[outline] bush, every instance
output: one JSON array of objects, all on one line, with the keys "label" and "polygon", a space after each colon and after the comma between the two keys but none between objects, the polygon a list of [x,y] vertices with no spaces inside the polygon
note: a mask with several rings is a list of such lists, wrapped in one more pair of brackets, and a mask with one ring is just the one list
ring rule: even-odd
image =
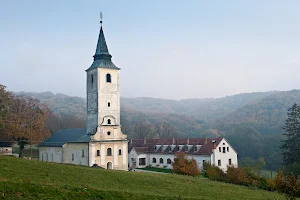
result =
[{"label": "bush", "polygon": [[175,154],[174,162],[172,164],[174,173],[181,174],[195,176],[199,175],[200,171],[198,167],[197,163],[194,159],[190,159],[186,158],[186,155],[182,152],[180,152]]},{"label": "bush", "polygon": [[300,197],[300,182],[297,177],[294,174],[284,175],[282,171],[278,169],[278,173],[275,180],[275,187],[278,192],[285,195],[288,200],[296,200],[296,197]]},{"label": "bush", "polygon": [[253,184],[254,182],[248,176],[244,171],[242,168],[237,168],[229,166],[228,165],[227,173],[226,175],[229,182],[234,184],[250,186],[251,185],[255,185]]},{"label": "bush", "polygon": [[225,172],[218,167],[210,164],[211,163],[205,162],[203,164],[203,176],[204,176],[212,180],[215,180],[224,182],[228,182]]}]

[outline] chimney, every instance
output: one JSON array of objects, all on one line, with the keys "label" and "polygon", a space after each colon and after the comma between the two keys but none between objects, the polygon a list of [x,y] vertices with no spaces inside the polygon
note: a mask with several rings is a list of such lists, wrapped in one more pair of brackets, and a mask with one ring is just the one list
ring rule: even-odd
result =
[{"label": "chimney", "polygon": [[186,140],[187,146],[189,143],[189,138],[187,138]]},{"label": "chimney", "polygon": [[216,141],[214,140],[212,140],[213,145],[213,149],[216,149]]}]

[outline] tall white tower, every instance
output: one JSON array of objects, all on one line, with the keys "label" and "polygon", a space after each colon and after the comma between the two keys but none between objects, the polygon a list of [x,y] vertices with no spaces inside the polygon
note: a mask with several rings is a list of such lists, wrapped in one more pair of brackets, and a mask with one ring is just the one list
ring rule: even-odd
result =
[{"label": "tall white tower", "polygon": [[90,152],[90,165],[97,164],[105,168],[116,169],[127,169],[128,157],[126,135],[122,134],[120,126],[120,97],[119,74],[120,68],[116,67],[111,60],[112,57],[109,53],[105,39],[102,26],[102,14],[101,16],[101,26],[95,55],[93,64],[86,70],[87,74],[87,134],[91,135]]}]

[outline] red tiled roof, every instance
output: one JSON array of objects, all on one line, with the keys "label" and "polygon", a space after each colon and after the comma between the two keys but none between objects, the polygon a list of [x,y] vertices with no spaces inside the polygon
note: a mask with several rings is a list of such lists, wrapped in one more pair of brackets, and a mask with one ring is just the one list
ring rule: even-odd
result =
[{"label": "red tiled roof", "polygon": [[[180,145],[185,145],[183,146],[189,145],[189,151],[185,151],[185,146],[180,149],[181,152],[186,152],[186,154],[199,155],[210,155],[212,152],[214,145],[213,146],[213,141],[215,141],[216,146],[218,145],[223,138],[178,138],[176,139],[145,139],[129,140],[129,144],[128,147],[129,153],[134,147],[138,154],[139,153],[146,153],[144,152],[153,153],[169,153],[173,154],[177,152],[177,147]],[[173,150],[169,152],[169,148],[164,149],[163,151],[162,145],[172,145]],[[196,144],[197,145],[201,145],[201,147],[198,146],[198,151],[195,151]],[[155,151],[155,145],[159,145],[157,149]]]}]

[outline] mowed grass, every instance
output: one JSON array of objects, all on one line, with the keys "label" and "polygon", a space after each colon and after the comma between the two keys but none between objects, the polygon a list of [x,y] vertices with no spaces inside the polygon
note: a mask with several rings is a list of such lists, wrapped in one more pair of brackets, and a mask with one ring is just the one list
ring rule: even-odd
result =
[{"label": "mowed grass", "polygon": [[172,174],[160,174],[137,172],[107,170],[99,168],[95,168],[43,162],[12,157],[2,156],[0,160],[0,199],[98,199],[126,199],[135,200],[147,199],[151,200],[168,199],[201,199],[206,200],[210,199],[235,200],[257,199],[272,200],[276,199],[280,200],[285,198],[277,193],[254,189],[250,189],[246,187],[211,181],[206,179]]}]

